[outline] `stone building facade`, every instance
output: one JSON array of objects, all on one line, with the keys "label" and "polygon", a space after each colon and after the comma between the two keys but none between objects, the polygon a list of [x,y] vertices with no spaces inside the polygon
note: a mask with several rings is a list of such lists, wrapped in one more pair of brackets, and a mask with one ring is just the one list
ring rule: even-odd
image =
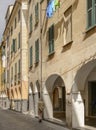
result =
[{"label": "stone building facade", "polygon": [[40,1],[38,0],[29,0],[28,9],[29,9],[28,12],[28,53],[29,51],[28,58],[28,76],[29,80],[28,81],[29,85],[28,83],[29,89],[29,111],[32,116],[38,116],[38,102],[41,97],[40,98],[41,94],[41,86],[40,88],[41,84],[41,48],[40,31]]},{"label": "stone building facade", "polygon": [[60,1],[60,5],[59,7],[57,6],[53,14],[50,18],[46,17],[46,10],[48,6],[48,1],[44,0],[42,0],[41,3],[41,27],[42,33],[41,31],[42,47],[42,82],[43,100],[45,104],[44,114],[44,118],[49,119],[54,119],[65,120],[68,125],[76,128],[77,127],[84,126],[86,123],[86,118],[89,117],[96,117],[95,108],[92,103],[96,101],[96,53],[95,49],[96,45],[96,32],[95,34],[96,25],[95,27],[96,21],[96,12],[95,8],[96,4],[94,0],[91,1],[87,0],[86,1],[82,0],[62,0]]},{"label": "stone building facade", "polygon": [[[6,69],[7,75],[7,83],[6,85],[9,89],[11,105],[12,109],[20,111],[29,111],[31,115],[38,117],[38,101],[43,100],[45,107],[43,113],[43,117],[48,120],[65,121],[68,126],[76,128],[77,127],[83,127],[86,123],[86,117],[91,119],[96,118],[96,110],[95,112],[96,99],[96,42],[95,34],[96,28],[96,4],[95,0],[60,0],[59,5],[57,4],[52,12],[47,12],[48,8],[49,0],[28,0],[28,14],[27,11],[27,0],[23,0],[19,3],[16,1],[12,10],[4,32],[4,38],[6,42],[6,51],[7,65]],[[11,50],[13,43],[19,45],[19,41],[18,36],[20,39],[20,48],[15,49]],[[20,10],[20,22],[16,20],[19,18],[19,8]],[[16,27],[15,29],[12,29],[12,25]],[[19,67],[15,67],[19,65]]]},{"label": "stone building facade", "polygon": [[4,41],[2,40],[0,48],[0,63],[1,61],[0,66],[0,71],[1,69],[0,74],[0,107],[5,108],[9,108],[9,102],[7,90],[6,85],[6,74],[5,72],[6,64],[5,50],[6,51],[5,45],[6,46]]},{"label": "stone building facade", "polygon": [[15,1],[14,5],[13,6],[9,6],[7,12],[5,19],[6,21],[6,25],[3,36],[6,43],[6,80],[6,87],[8,88],[10,103],[10,108],[16,110],[16,111],[20,111],[24,112],[27,111],[28,93],[28,77],[27,72],[28,64],[27,57],[28,53],[27,34],[27,11],[28,9],[27,0],[23,0],[21,1]]}]

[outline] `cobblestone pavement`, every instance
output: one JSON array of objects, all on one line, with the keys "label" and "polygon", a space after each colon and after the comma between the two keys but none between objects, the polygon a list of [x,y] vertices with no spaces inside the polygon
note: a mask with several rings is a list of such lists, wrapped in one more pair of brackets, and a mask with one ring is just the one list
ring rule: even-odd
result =
[{"label": "cobblestone pavement", "polygon": [[0,130],[68,130],[70,129],[63,127],[65,126],[61,126],[54,124],[51,123],[46,121],[42,121],[42,123],[40,123],[39,124],[38,119],[30,117],[30,116],[18,113],[13,111],[7,110],[1,110],[0,108]]}]

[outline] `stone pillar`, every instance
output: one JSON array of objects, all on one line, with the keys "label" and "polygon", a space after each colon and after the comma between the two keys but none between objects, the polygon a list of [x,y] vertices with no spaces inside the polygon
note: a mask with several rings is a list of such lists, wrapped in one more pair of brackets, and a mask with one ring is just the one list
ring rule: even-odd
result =
[{"label": "stone pillar", "polygon": [[18,100],[18,109],[19,113],[21,110],[21,102],[22,101]]},{"label": "stone pillar", "polygon": [[14,104],[15,104],[14,107],[15,105],[14,110],[18,111],[17,110],[17,101],[15,99]]},{"label": "stone pillar", "polygon": [[44,111],[44,118],[48,119],[48,118],[52,119],[53,117],[53,108],[51,99],[49,94],[46,88],[45,83],[43,83],[43,89],[42,96],[44,103],[45,106]]},{"label": "stone pillar", "polygon": [[84,126],[84,104],[82,99],[81,94],[80,92],[72,92],[72,126],[73,128],[82,127]]},{"label": "stone pillar", "polygon": [[10,101],[7,97],[7,109],[11,108],[10,107]]},{"label": "stone pillar", "polygon": [[67,93],[66,96],[66,120],[67,126],[71,128],[72,126],[72,98],[71,93]]},{"label": "stone pillar", "polygon": [[34,95],[34,104],[35,116],[38,117],[38,95],[37,91]]},{"label": "stone pillar", "polygon": [[34,103],[33,94],[31,94],[33,93],[29,94],[29,114],[33,116],[34,117],[35,116],[34,109]]},{"label": "stone pillar", "polygon": [[22,100],[22,112],[27,112],[27,107],[28,103],[27,102],[29,101],[25,100]]}]

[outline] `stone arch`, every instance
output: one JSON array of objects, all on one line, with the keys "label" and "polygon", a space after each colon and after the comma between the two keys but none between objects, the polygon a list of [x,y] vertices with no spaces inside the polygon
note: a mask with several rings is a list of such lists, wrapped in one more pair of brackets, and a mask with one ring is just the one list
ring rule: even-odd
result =
[{"label": "stone arch", "polygon": [[[92,73],[94,70],[95,69],[96,71],[96,59],[93,59],[89,61],[82,64],[82,66],[78,69],[74,78],[74,82],[72,86],[72,125],[73,127],[77,127],[84,126],[84,124],[86,121],[86,111],[88,109],[87,102],[89,97],[88,96],[88,86],[89,78]],[[86,108],[87,106],[87,109]],[[88,113],[87,114],[88,116]]]},{"label": "stone arch", "polygon": [[64,82],[61,76],[57,74],[53,74],[51,75],[47,78],[47,79],[45,83],[45,87],[48,95],[47,94],[47,98],[45,102],[48,102],[46,101],[50,102],[47,104],[45,103],[47,108],[49,107],[50,108],[49,112],[50,110],[51,116],[50,114],[51,118],[56,118],[61,120],[65,119],[66,107],[66,100],[65,102],[66,98],[66,91]]}]

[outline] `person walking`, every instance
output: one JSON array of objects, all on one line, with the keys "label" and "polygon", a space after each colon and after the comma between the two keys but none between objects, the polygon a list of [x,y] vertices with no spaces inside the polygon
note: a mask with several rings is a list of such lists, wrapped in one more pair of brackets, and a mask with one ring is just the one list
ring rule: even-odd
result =
[{"label": "person walking", "polygon": [[41,99],[38,103],[38,114],[39,122],[42,122],[43,115],[44,107],[44,103]]}]

